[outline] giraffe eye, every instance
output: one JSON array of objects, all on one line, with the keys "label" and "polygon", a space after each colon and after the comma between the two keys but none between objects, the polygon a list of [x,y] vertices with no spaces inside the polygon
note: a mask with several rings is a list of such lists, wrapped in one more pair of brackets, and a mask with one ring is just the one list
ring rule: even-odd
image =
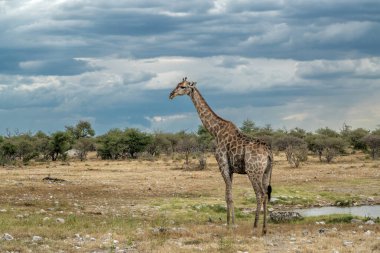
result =
[{"label": "giraffe eye", "polygon": [[181,89],[185,89],[187,87],[181,86],[180,87]]}]

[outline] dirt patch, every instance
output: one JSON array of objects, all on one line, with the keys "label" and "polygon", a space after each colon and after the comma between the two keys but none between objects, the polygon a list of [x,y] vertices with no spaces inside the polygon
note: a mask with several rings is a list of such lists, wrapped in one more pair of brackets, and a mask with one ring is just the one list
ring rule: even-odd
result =
[{"label": "dirt patch", "polygon": [[60,183],[67,182],[66,180],[58,178],[55,178],[53,177],[48,176],[44,178],[43,177],[42,181],[50,183]]}]

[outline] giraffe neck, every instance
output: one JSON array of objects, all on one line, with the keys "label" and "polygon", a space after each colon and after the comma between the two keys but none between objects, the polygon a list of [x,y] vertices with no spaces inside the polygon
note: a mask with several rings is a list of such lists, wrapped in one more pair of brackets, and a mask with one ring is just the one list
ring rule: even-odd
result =
[{"label": "giraffe neck", "polygon": [[204,126],[210,133],[212,136],[216,137],[223,125],[227,123],[227,121],[218,116],[209,106],[205,100],[196,87],[194,87],[192,92],[190,96],[194,105],[197,110],[199,116]]}]

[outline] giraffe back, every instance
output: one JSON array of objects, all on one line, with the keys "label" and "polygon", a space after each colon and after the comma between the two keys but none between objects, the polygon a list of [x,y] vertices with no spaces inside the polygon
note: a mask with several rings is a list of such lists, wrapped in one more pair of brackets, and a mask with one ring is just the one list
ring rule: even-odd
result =
[{"label": "giraffe back", "polygon": [[260,162],[267,159],[272,157],[271,149],[269,145],[263,141],[259,139],[254,138],[247,136],[241,132],[235,125],[228,121],[228,125],[222,128],[223,130],[218,134],[217,139],[217,143],[218,147],[221,152],[226,152],[227,157],[231,173],[247,174],[248,164],[246,163],[251,163],[253,164],[258,161]]}]

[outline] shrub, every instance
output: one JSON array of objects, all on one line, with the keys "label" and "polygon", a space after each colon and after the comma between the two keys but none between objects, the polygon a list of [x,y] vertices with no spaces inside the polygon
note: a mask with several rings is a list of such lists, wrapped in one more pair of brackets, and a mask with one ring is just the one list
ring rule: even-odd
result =
[{"label": "shrub", "polygon": [[362,138],[362,141],[367,145],[370,150],[371,158],[374,159],[379,155],[380,151],[380,135],[374,134],[370,134]]},{"label": "shrub", "polygon": [[294,167],[299,167],[300,163],[306,161],[307,159],[307,155],[308,151],[306,142],[302,139],[294,136],[288,135],[280,137],[275,140],[274,145],[279,151],[284,151],[286,155],[287,160],[290,165]]},{"label": "shrub", "polygon": [[123,131],[117,129],[113,129],[98,138],[98,149],[97,147],[98,155],[103,159],[123,159],[127,157],[136,158],[139,152],[143,152],[152,141],[151,136],[138,130],[139,129],[130,128]]}]

